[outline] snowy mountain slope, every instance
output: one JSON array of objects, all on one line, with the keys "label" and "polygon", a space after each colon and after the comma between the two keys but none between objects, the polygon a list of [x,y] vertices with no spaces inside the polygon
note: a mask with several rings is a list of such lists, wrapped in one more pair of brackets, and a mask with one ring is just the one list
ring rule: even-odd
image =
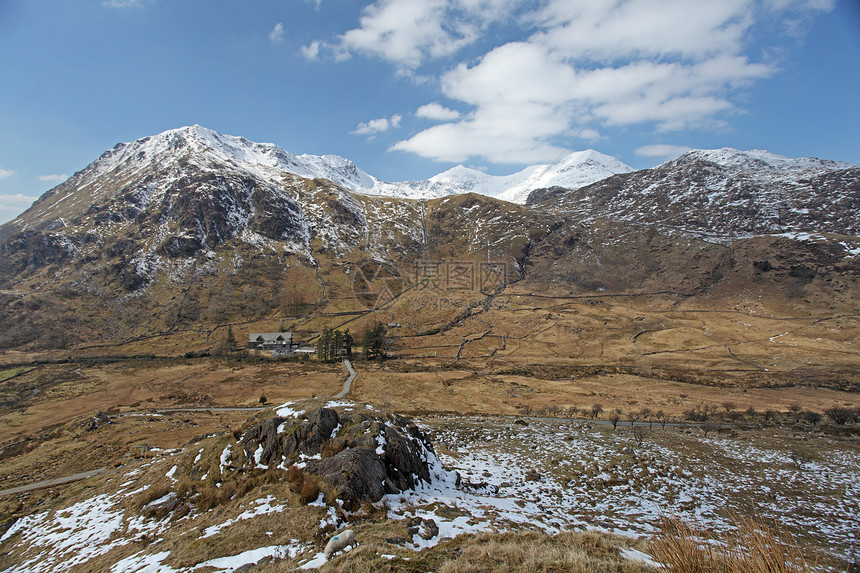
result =
[{"label": "snowy mountain slope", "polygon": [[694,150],[686,153],[676,159],[664,163],[656,168],[665,168],[703,161],[756,174],[763,178],[768,174],[794,174],[801,171],[807,171],[814,172],[855,168],[859,165],[849,163],[822,159],[811,157],[793,158],[771,153],[765,150],[755,150],[743,151],[732,148],[723,148],[712,150]]},{"label": "snowy mountain slope", "polygon": [[529,194],[536,189],[551,187],[561,187],[571,189],[576,189],[596,182],[613,175],[633,172],[632,168],[614,158],[592,150],[570,153],[558,162],[553,164],[535,167],[526,180],[520,183],[511,185],[504,191],[496,196],[500,199],[521,204],[526,203]]},{"label": "snowy mountain slope", "polygon": [[616,159],[592,150],[570,153],[555,163],[531,166],[511,175],[501,176],[489,175],[482,172],[459,165],[424,181],[380,185],[375,191],[378,193],[417,198],[438,197],[466,193],[476,193],[518,204],[525,204],[529,194],[534,190],[554,186],[575,189],[595,182],[615,174],[630,172],[634,170]]},{"label": "snowy mountain slope", "polygon": [[604,218],[641,224],[656,224],[717,238],[745,237],[755,235],[790,232],[818,232],[860,235],[860,166],[814,158],[793,159],[758,150],[746,152],[727,149],[692,151],[652,169],[609,177],[591,185],[574,190],[557,188],[532,192],[527,202],[581,219]]},{"label": "snowy mountain slope", "polygon": [[[344,192],[372,196],[418,199],[430,199],[473,192],[515,203],[537,203],[579,218],[605,217],[617,220],[664,225],[714,236],[740,236],[797,231],[858,234],[858,165],[812,158],[793,159],[760,150],[740,151],[735,149],[695,150],[654,168],[636,172],[618,160],[591,150],[572,153],[553,164],[532,166],[507,176],[493,176],[460,165],[424,181],[384,182],[359,169],[352,161],[338,156],[293,155],[271,143],[257,143],[195,125],[172,130],[114,147],[67,181],[48,192],[15,222],[17,229],[55,228],[104,208],[122,198],[109,218],[129,220],[152,205],[162,205],[161,212],[166,214],[178,198],[178,191],[201,179],[217,187],[246,187],[243,197],[233,196],[223,223],[202,222],[195,234],[202,243],[218,242],[220,236],[233,236],[243,221],[264,221],[266,210],[255,211],[263,196],[277,197],[290,212],[323,214],[313,200],[303,196],[295,180],[327,179],[343,190],[336,203],[348,210],[358,209]],[[306,249],[313,223],[298,216],[287,227],[293,237],[302,236]],[[262,224],[268,231],[281,227],[283,222]],[[190,196],[199,195],[204,202],[206,194],[191,186]],[[267,192],[252,200],[254,189],[271,189]],[[366,225],[359,215],[348,219]],[[229,172],[232,184],[223,178]]]},{"label": "snowy mountain slope", "polygon": [[[293,175],[310,179],[326,179],[355,193],[414,199],[429,199],[472,192],[522,204],[532,190],[555,185],[574,188],[597,181],[612,174],[630,172],[630,168],[617,160],[592,150],[573,153],[554,164],[533,166],[508,176],[492,176],[460,165],[427,180],[400,182],[381,181],[358,168],[352,161],[336,155],[293,155],[271,143],[256,143],[240,137],[221,134],[198,125],[194,125],[166,131],[160,134],[117,145],[65,183],[45,194],[39,201],[45,207],[69,200],[69,213],[75,212],[72,204],[83,206],[107,199],[105,193],[116,183],[142,175],[155,164],[164,169],[191,164],[212,171],[212,166],[225,164],[269,183],[278,184],[285,175]],[[30,212],[30,224],[41,220],[41,210]]]}]

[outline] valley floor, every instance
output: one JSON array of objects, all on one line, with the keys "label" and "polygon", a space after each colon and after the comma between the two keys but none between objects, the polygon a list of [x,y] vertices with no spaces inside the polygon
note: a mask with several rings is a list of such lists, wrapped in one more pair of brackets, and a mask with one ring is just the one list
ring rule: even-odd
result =
[{"label": "valley floor", "polygon": [[[232,435],[224,434],[176,449],[151,448],[138,460],[128,460],[103,476],[70,487],[58,496],[49,496],[11,526],[0,539],[0,571],[110,571],[114,573],[144,571],[232,571],[242,565],[260,562],[259,571],[320,567],[326,563],[320,552],[327,532],[349,526],[355,530],[359,543],[385,556],[392,566],[423,563],[456,537],[467,548],[473,533],[536,529],[550,535],[579,530],[599,531],[618,572],[647,570],[649,538],[656,534],[663,516],[676,516],[715,533],[732,527],[735,516],[754,515],[779,524],[790,533],[820,570],[840,570],[858,554],[860,475],[856,462],[860,448],[856,439],[788,428],[702,430],[694,426],[646,428],[638,444],[628,423],[613,427],[584,421],[512,417],[447,415],[422,417],[417,420],[430,434],[445,468],[436,467],[434,482],[416,491],[386,496],[382,503],[348,514],[316,502],[304,507],[283,483],[267,481],[217,508],[206,511],[192,509],[181,514],[144,517],[140,506],[182,488],[192,467],[209,464],[208,472],[224,471],[224,450],[238,448]],[[433,520],[439,531],[407,532],[407,519]],[[349,410],[373,407],[340,401],[328,405]],[[463,480],[458,487],[455,476],[446,470],[456,470]]]}]

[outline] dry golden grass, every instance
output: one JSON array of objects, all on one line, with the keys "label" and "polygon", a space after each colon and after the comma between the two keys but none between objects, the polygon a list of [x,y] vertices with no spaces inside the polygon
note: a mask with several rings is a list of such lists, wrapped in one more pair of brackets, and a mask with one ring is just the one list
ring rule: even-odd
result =
[{"label": "dry golden grass", "polygon": [[[531,573],[643,573],[653,570],[643,565],[619,557],[619,547],[625,547],[628,541],[605,534],[569,532],[553,535],[532,531],[464,535],[418,552],[407,550],[379,539],[367,540],[372,528],[362,530],[364,540],[354,549],[336,557],[318,570],[322,573],[348,571],[352,573],[380,573],[437,571],[441,573],[478,573],[488,572]],[[299,563],[274,562],[260,565],[252,569],[256,573],[280,573]]]},{"label": "dry golden grass", "polygon": [[[588,417],[583,413],[599,403],[606,411],[619,407],[625,412],[647,408],[654,412],[663,411],[673,419],[681,419],[685,411],[706,405],[723,412],[723,403],[732,402],[736,411],[743,412],[751,407],[763,411],[763,403],[769,409],[786,412],[793,403],[820,413],[835,403],[860,407],[860,394],[805,386],[762,388],[719,387],[657,379],[647,373],[589,373],[565,367],[553,368],[523,366],[518,368],[524,374],[507,374],[500,368],[494,373],[492,368],[477,373],[464,364],[462,368],[437,368],[412,362],[407,364],[392,363],[382,366],[375,364],[357,363],[358,376],[353,384],[352,398],[359,401],[384,405],[403,412],[442,412],[504,414],[510,415],[522,413],[527,406],[530,412],[538,412],[547,407],[559,407],[565,412],[572,406],[577,407],[580,417]],[[534,371],[530,377],[524,373]]]},{"label": "dry golden grass", "polygon": [[[109,364],[85,364],[49,366],[14,378],[26,397],[32,394],[32,386],[44,386],[44,390],[29,398],[23,399],[16,408],[0,413],[0,444],[17,436],[31,436],[54,424],[63,424],[97,410],[124,412],[176,407],[257,407],[261,395],[265,395],[269,404],[278,404],[291,400],[333,395],[341,388],[345,375],[341,365],[307,364],[288,362],[233,362],[214,359],[139,360]],[[46,383],[39,382],[39,377],[44,378]]]},{"label": "dry golden grass", "polygon": [[760,519],[744,518],[735,518],[736,531],[717,536],[707,531],[696,529],[679,519],[670,517],[663,520],[660,533],[651,544],[655,559],[664,565],[663,570],[672,573],[806,573],[815,570],[815,564],[808,562],[800,548],[788,533],[777,524],[769,525]]},{"label": "dry golden grass", "polygon": [[732,386],[740,384],[757,386],[790,381],[794,383],[827,384],[860,383],[855,372],[860,354],[856,341],[860,335],[859,318],[776,301],[764,302],[751,296],[724,300],[685,302],[669,297],[647,297],[603,296],[572,298],[560,295],[556,298],[537,297],[511,289],[494,298],[487,310],[480,306],[469,310],[469,316],[430,336],[413,336],[428,327],[414,321],[423,316],[420,312],[395,335],[402,335],[396,352],[401,356],[421,358],[436,364],[467,361],[487,367],[497,362],[519,365],[619,365],[649,371],[681,370]]}]

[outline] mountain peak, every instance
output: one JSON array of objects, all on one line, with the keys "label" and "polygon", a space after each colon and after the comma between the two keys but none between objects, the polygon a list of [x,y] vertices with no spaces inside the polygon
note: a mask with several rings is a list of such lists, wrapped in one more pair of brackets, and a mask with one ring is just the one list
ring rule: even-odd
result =
[{"label": "mountain peak", "polygon": [[459,164],[430,178],[429,181],[436,183],[437,182],[443,182],[460,181],[466,179],[482,179],[488,176],[487,174],[477,169],[467,167]]},{"label": "mountain peak", "polygon": [[834,170],[855,168],[857,165],[845,162],[835,161],[810,157],[792,158],[760,149],[744,151],[728,147],[711,150],[692,150],[671,161],[662,164],[657,168],[678,166],[700,161],[705,161],[725,167],[749,171],[794,171],[811,169],[816,170]]}]

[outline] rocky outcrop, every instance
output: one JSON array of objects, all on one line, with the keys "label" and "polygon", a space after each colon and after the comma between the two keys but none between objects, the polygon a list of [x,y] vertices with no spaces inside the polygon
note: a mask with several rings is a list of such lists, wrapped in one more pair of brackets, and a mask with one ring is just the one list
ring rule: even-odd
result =
[{"label": "rocky outcrop", "polygon": [[97,430],[103,426],[113,424],[113,422],[107,415],[100,411],[96,411],[93,415],[78,420],[74,423],[77,427],[89,432]]},{"label": "rocky outcrop", "polygon": [[333,493],[344,502],[378,501],[383,495],[414,488],[422,482],[429,483],[431,479],[431,465],[438,462],[430,440],[410,419],[396,415],[373,416],[361,413],[341,412],[328,408],[319,408],[309,413],[304,419],[273,417],[249,428],[243,436],[243,445],[249,465],[273,467],[300,464],[305,474],[317,476],[323,489]]}]

